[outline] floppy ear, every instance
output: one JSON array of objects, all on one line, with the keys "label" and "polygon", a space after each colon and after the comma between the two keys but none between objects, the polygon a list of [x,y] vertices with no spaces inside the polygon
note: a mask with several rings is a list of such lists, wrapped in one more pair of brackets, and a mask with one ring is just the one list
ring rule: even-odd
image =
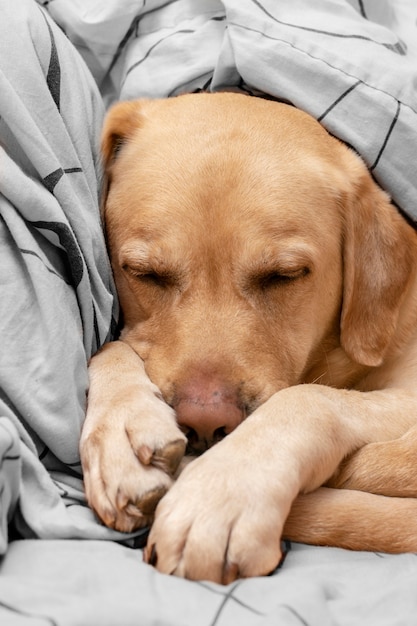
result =
[{"label": "floppy ear", "polygon": [[344,269],[344,286],[341,322],[341,345],[350,358],[361,364],[369,366],[379,366],[383,361],[385,353],[394,338],[401,306],[417,263],[417,234],[390,202],[388,197],[373,181],[363,163],[352,154],[357,162],[346,169],[347,175],[352,174],[353,193],[349,192],[345,214]]},{"label": "floppy ear", "polygon": [[112,168],[118,153],[126,142],[133,136],[142,123],[141,116],[141,105],[139,100],[122,102],[114,105],[109,111],[104,121],[101,139],[101,152],[104,168],[104,177],[102,183],[100,207],[102,215],[104,215],[104,210],[109,190],[111,179]]},{"label": "floppy ear", "polygon": [[106,174],[109,175],[113,163],[118,153],[126,142],[133,136],[142,123],[141,108],[140,100],[121,102],[113,106],[109,111],[105,119],[102,132],[101,145],[101,150]]}]

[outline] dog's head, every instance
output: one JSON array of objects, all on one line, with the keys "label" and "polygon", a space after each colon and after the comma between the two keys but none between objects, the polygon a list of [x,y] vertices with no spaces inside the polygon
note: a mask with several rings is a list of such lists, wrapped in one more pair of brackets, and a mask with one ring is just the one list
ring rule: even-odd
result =
[{"label": "dog's head", "polygon": [[379,366],[393,343],[400,307],[412,273],[411,239],[414,232],[390,205],[388,197],[375,185],[361,160],[306,114],[290,106],[234,94],[198,94],[166,100],[129,102],[116,105],[107,116],[102,142],[107,184],[104,213],[110,253],[124,318],[123,340],[129,342],[143,359],[150,377],[160,388],[166,401],[176,409],[179,421],[199,448],[227,434],[249,413],[278,389],[309,380],[337,385],[350,385],[364,368]]}]

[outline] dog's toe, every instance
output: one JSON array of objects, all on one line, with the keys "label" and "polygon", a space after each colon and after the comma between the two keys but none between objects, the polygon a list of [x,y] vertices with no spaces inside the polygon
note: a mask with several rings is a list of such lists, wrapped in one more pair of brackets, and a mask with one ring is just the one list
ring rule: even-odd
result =
[{"label": "dog's toe", "polygon": [[168,490],[169,489],[165,486],[160,485],[160,486],[150,490],[142,495],[140,499],[137,501],[136,505],[141,511],[143,515],[148,516],[152,516],[155,510],[158,503]]},{"label": "dog's toe", "polygon": [[[119,488],[115,503],[115,519],[111,526],[117,530],[124,532],[129,532],[149,525],[152,523],[156,507],[161,499],[167,492],[171,486],[172,481],[166,474],[162,474],[159,470],[152,468],[153,477],[145,478],[141,482],[140,489],[135,490],[133,485],[126,490],[126,482],[123,489]],[[109,521],[104,521],[108,525]]]},{"label": "dog's toe", "polygon": [[151,462],[154,466],[166,472],[171,476],[175,474],[184,455],[186,447],[186,441],[178,439],[169,443],[163,447],[154,451]]}]

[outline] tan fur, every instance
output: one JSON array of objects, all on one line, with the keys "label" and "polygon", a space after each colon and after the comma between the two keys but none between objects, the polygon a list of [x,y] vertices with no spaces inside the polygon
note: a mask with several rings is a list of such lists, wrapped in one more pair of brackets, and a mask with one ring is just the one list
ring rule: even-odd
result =
[{"label": "tan fur", "polygon": [[[91,362],[88,411],[80,445],[88,500],[103,522],[126,532],[150,523],[159,500],[145,555],[161,572],[220,582],[268,573],[280,559],[279,537],[357,549],[417,552],[417,484],[413,463],[417,449],[417,320],[417,236],[370,177],[363,162],[309,116],[289,106],[234,94],[197,95],[164,100],[122,103],[113,108],[106,121],[102,142],[107,184],[103,207],[110,253],[124,319],[120,340],[106,346]],[[185,445],[199,456],[182,471]]]}]

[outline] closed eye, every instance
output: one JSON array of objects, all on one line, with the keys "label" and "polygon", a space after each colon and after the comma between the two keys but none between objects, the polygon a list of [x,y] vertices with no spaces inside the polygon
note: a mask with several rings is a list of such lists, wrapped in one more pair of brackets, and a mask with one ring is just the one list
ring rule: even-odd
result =
[{"label": "closed eye", "polygon": [[138,277],[141,281],[155,286],[162,287],[166,287],[172,282],[170,277],[167,275],[159,274],[155,272],[149,272],[145,273],[141,273]]},{"label": "closed eye", "polygon": [[305,267],[293,270],[277,271],[272,271],[253,277],[260,288],[266,289],[283,286],[295,282],[295,281],[308,275],[310,271],[308,267]]},{"label": "closed eye", "polygon": [[156,286],[162,288],[168,287],[173,284],[173,278],[168,274],[160,273],[152,270],[146,271],[141,270],[131,267],[127,265],[123,265],[123,270],[129,275],[135,279],[143,284],[147,284],[150,286]]}]

